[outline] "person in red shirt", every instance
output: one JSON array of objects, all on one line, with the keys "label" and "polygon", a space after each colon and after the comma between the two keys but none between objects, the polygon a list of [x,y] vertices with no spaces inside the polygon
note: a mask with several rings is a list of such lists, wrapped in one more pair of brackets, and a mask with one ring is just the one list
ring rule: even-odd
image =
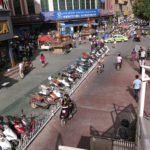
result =
[{"label": "person in red shirt", "polygon": [[45,67],[45,56],[42,54],[41,53],[40,59],[43,67]]}]

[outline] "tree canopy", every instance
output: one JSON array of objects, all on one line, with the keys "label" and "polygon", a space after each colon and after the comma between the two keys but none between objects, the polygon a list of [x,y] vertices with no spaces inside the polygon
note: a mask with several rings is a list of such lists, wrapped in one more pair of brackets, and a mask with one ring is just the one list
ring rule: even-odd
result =
[{"label": "tree canopy", "polygon": [[150,0],[134,0],[133,8],[133,12],[135,16],[141,19],[143,19],[147,21],[150,21]]}]

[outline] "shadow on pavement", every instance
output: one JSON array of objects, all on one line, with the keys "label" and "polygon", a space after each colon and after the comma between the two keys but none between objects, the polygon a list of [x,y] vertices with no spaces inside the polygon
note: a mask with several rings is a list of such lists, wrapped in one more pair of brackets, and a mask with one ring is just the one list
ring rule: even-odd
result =
[{"label": "shadow on pavement", "polygon": [[77,148],[82,148],[83,149],[90,150],[90,137],[82,136],[80,139],[79,143],[78,144]]},{"label": "shadow on pavement", "polygon": [[64,143],[62,137],[60,133],[58,133],[57,139],[55,147],[55,150],[58,150],[58,146],[60,145],[64,145]]},{"label": "shadow on pavement", "polygon": [[[113,113],[115,112],[115,119],[114,117],[111,119],[116,121],[114,123],[107,131],[103,132],[100,136],[99,133],[98,135],[99,131],[95,132],[90,132],[93,133],[97,133],[90,136],[94,136],[98,137],[97,136],[101,138],[116,138],[116,135],[118,131],[118,127],[119,129],[121,125],[121,121],[124,120],[128,120],[129,124],[128,133],[127,131],[129,138],[129,140],[134,141],[135,141],[136,124],[137,116],[135,110],[135,109],[132,104],[130,104],[127,106],[123,108],[121,106],[114,104],[114,112],[110,112]],[[113,116],[112,113],[111,116]]]},{"label": "shadow on pavement", "polygon": [[127,90],[132,97],[135,98],[134,89],[129,86],[127,86]]},{"label": "shadow on pavement", "polygon": [[[106,138],[115,139],[119,128],[120,128],[122,120],[127,120],[129,123],[129,127],[127,129],[128,137],[128,141],[135,141],[136,126],[137,116],[135,110],[135,109],[132,104],[127,105],[129,106],[124,107],[114,104],[114,112],[113,110],[110,114],[112,118],[113,124],[109,129],[103,132],[96,129],[95,127],[91,126],[90,127],[90,136],[88,137],[82,136],[79,142],[78,147],[79,148],[83,148],[89,150],[90,150],[90,141],[91,137],[95,137],[101,139]],[[113,114],[114,113],[116,114]]]},{"label": "shadow on pavement", "polygon": [[19,81],[12,78],[1,76],[0,79],[1,77],[0,84],[0,89],[5,88],[11,87],[13,85]]}]

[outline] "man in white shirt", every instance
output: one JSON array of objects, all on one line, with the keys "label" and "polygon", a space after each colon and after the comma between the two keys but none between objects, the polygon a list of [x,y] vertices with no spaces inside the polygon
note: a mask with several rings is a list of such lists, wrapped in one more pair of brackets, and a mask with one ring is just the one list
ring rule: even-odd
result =
[{"label": "man in white shirt", "polygon": [[143,59],[144,61],[146,54],[146,53],[141,47],[141,59]]},{"label": "man in white shirt", "polygon": [[121,64],[120,65],[120,69],[122,65],[122,56],[121,58],[120,54],[118,54],[117,59],[117,63]]},{"label": "man in white shirt", "polygon": [[19,74],[21,78],[24,78],[23,68],[24,66],[24,62],[20,62],[19,65]]}]

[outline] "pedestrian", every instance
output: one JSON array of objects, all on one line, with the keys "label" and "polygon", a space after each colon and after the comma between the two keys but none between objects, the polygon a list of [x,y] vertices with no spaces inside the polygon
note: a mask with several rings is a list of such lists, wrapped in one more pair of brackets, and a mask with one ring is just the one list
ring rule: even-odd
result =
[{"label": "pedestrian", "polygon": [[113,48],[116,48],[116,39],[114,39],[113,46]]},{"label": "pedestrian", "polygon": [[136,59],[136,54],[135,47],[131,53],[133,64]]},{"label": "pedestrian", "polygon": [[145,63],[145,60],[141,58],[139,60],[140,74],[142,73],[142,67]]},{"label": "pedestrian", "polygon": [[45,56],[42,54],[41,53],[40,59],[43,67],[45,67]]},{"label": "pedestrian", "polygon": [[136,74],[135,79],[133,82],[134,93],[135,91],[134,95],[135,94],[134,96],[135,100],[138,100],[138,94],[140,90],[141,86],[141,80],[139,79],[139,75],[137,75]]},{"label": "pedestrian", "polygon": [[79,45],[83,44],[82,43],[82,39],[80,35],[79,40]]},{"label": "pedestrian", "polygon": [[19,65],[19,74],[22,79],[24,78],[24,73],[23,72],[24,66],[24,62],[20,62]]},{"label": "pedestrian", "polygon": [[144,51],[141,47],[141,59],[145,60],[146,54],[145,49]]}]

